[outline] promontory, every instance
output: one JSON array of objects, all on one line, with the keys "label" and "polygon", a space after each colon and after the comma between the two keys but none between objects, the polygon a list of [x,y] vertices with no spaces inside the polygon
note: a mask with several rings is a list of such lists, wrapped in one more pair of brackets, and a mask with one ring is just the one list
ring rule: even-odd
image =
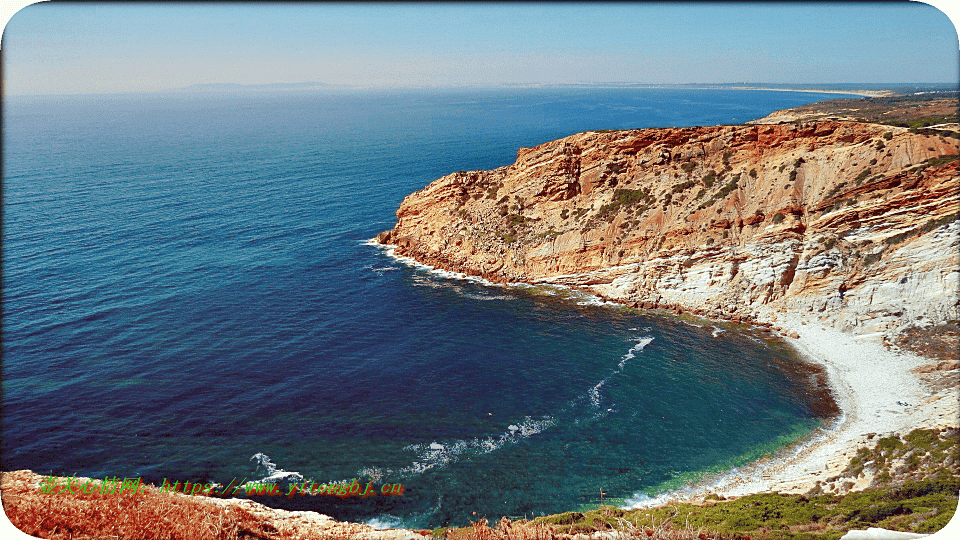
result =
[{"label": "promontory", "polygon": [[395,228],[376,237],[379,242],[398,246],[396,253],[429,265],[501,282],[553,283],[579,287],[608,299],[639,308],[663,308],[736,321],[756,320],[760,313],[794,314],[854,334],[883,334],[891,340],[904,330],[958,319],[958,210],[958,140],[950,133],[847,121],[794,122],[790,123],[584,132],[520,151],[514,164],[489,171],[461,171],[443,177],[403,199]]}]

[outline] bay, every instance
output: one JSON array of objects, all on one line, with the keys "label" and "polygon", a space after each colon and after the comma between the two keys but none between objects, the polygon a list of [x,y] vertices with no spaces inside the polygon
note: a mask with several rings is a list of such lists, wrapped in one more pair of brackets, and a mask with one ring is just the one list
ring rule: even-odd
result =
[{"label": "bay", "polygon": [[812,93],[719,90],[607,89],[503,89],[50,96],[5,98],[4,133],[3,321],[4,326],[2,470],[30,469],[45,474],[229,483],[233,479],[262,480],[273,467],[319,482],[357,479],[404,484],[402,498],[259,497],[267,505],[312,509],[341,519],[417,527],[465,524],[478,516],[533,516],[597,505],[601,488],[615,504],[657,494],[766,455],[828,423],[835,408],[813,369],[800,365],[792,350],[745,329],[699,321],[623,312],[563,290],[489,286],[402,264],[367,240],[392,226],[401,198],[452,171],[496,168],[512,163],[518,150],[584,130],[738,123],[829,96]]}]

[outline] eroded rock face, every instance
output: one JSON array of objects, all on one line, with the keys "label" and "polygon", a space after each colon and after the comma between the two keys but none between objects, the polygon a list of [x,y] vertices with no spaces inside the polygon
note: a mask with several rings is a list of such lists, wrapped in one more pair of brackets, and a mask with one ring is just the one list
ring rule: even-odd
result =
[{"label": "eroded rock face", "polygon": [[519,151],[517,160],[511,167],[451,174],[404,198],[395,228],[378,236],[380,242],[399,245],[398,253],[434,266],[504,282],[546,282],[580,286],[605,297],[641,307],[673,307],[721,318],[753,317],[760,306],[802,314],[857,333],[885,332],[919,320],[940,321],[958,318],[960,198],[956,139],[912,133],[903,128],[848,122],[823,122],[797,125],[724,126],[582,133]]}]

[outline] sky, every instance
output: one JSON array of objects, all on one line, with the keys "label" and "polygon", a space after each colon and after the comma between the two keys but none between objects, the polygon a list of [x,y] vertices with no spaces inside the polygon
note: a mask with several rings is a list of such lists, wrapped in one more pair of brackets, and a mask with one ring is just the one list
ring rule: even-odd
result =
[{"label": "sky", "polygon": [[936,7],[916,2],[895,3],[725,3],[449,4],[277,3],[157,4],[33,4],[15,13],[5,27],[2,43],[5,94],[66,94],[157,91],[211,83],[259,84],[316,81],[330,84],[383,87],[626,82],[662,84],[757,82],[788,84],[955,82],[960,78],[960,47],[954,23]]}]

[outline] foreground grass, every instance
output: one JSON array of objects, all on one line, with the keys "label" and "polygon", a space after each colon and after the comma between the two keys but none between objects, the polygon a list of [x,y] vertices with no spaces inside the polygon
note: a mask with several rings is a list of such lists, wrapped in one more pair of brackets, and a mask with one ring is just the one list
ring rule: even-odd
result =
[{"label": "foreground grass", "polygon": [[188,539],[202,540],[269,539],[284,540],[293,538],[241,508],[224,506],[198,498],[176,497],[151,491],[137,495],[130,493],[122,494],[57,495],[41,494],[33,491],[10,493],[4,488],[4,510],[10,520],[18,529],[31,536],[53,539],[108,538],[139,540]]},{"label": "foreground grass", "polygon": [[43,494],[36,484],[37,476],[27,470],[3,474],[3,508],[12,524],[30,536],[52,539],[179,540],[291,540],[307,538],[357,539],[360,526],[353,524],[340,524],[328,519],[299,519],[248,501],[238,504],[203,496],[163,493],[155,486],[147,486],[138,495],[132,491],[122,494]]}]

